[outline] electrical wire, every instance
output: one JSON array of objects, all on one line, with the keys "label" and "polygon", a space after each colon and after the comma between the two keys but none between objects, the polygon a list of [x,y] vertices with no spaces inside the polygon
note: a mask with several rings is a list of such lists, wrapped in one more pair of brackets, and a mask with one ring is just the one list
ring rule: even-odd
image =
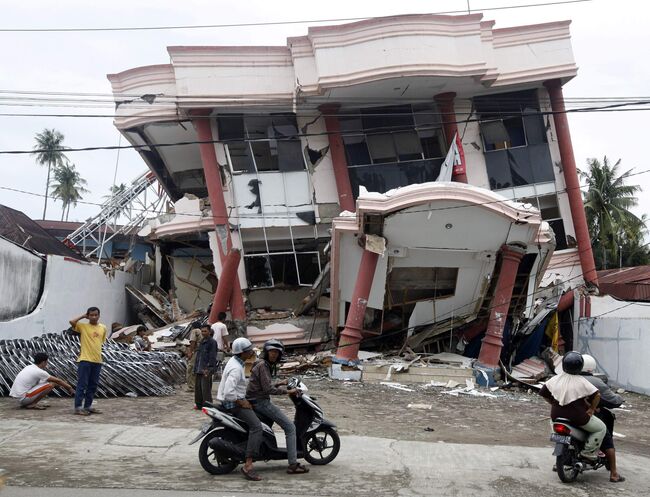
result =
[{"label": "electrical wire", "polygon": [[[303,137],[327,136],[338,134],[345,136],[351,136],[369,131],[364,129],[351,129],[335,133],[330,131],[313,133],[299,132],[286,137],[281,137],[257,139],[248,138],[240,139],[198,140],[188,140],[176,142],[138,145],[107,146],[77,147],[65,147],[65,153],[73,152],[94,151],[100,150],[139,149],[149,150],[159,148],[211,143],[248,143],[273,141],[291,141]],[[537,115],[544,116],[581,112],[623,111],[620,107],[631,105],[638,105],[632,103],[593,107],[559,111],[546,111],[519,113],[508,112],[500,114],[491,112],[489,116],[497,116],[503,119],[510,117],[533,116]],[[30,150],[0,150],[0,155],[12,155],[31,154],[50,151],[47,149]],[[404,131],[404,126],[397,125],[393,126],[384,126],[373,128],[373,132]],[[444,121],[445,124],[455,123],[462,124],[469,122],[481,122],[486,120],[481,118],[473,118],[461,120]],[[439,128],[441,125],[426,125],[417,127],[416,129],[424,129]],[[626,109],[646,111],[650,110],[650,107],[639,109]],[[648,105],[650,101],[642,103]],[[264,115],[268,118],[273,116]],[[215,118],[209,116],[206,118]]]},{"label": "electrical wire", "polygon": [[[360,21],[377,18],[378,17],[349,17],[345,18],[314,19],[282,21],[232,23],[193,25],[142,26],[126,27],[71,28],[0,28],[0,32],[15,33],[51,33],[88,32],[103,32],[148,31],[198,29],[214,29],[287,25],[300,24],[314,24],[330,22],[347,22]],[[522,8],[545,7],[589,2],[592,0],[565,0],[561,1],[505,6],[486,7],[477,10],[482,12],[518,9]],[[411,14],[414,15],[434,15],[465,14],[468,9],[436,12],[425,14]],[[402,17],[397,15],[384,17]]]}]

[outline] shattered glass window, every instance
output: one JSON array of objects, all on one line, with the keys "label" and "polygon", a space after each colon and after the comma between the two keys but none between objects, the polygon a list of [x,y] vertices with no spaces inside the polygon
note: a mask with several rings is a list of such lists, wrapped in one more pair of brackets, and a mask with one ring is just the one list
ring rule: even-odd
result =
[{"label": "shattered glass window", "polygon": [[435,181],[446,153],[446,144],[437,107],[432,103],[412,105],[392,106],[365,109],[350,109],[347,114],[341,114],[339,120],[345,148],[349,174],[355,199],[361,184],[370,191],[384,192],[391,189],[417,183]]},{"label": "shattered glass window", "polygon": [[251,173],[263,171],[300,171],[306,169],[295,114],[273,114],[264,116],[237,114],[218,116],[217,120],[219,139],[225,141],[229,151],[231,166],[233,171],[242,171]]},{"label": "shattered glass window", "polygon": [[554,181],[553,166],[547,141],[544,119],[540,114],[540,108],[536,90],[523,91],[477,97],[473,102],[480,121],[479,126],[483,142],[487,171],[491,189],[495,190],[539,183]]},{"label": "shattered glass window", "polygon": [[567,238],[563,221],[559,207],[558,199],[556,194],[542,195],[536,197],[531,197],[519,198],[518,201],[524,203],[529,203],[539,210],[541,215],[542,220],[547,221],[553,230],[556,238],[556,246],[555,250],[562,250],[568,248]]}]

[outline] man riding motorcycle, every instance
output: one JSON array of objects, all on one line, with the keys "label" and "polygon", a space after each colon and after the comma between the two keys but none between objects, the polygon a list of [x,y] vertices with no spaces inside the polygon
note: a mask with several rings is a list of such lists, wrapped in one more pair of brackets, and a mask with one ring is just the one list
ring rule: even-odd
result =
[{"label": "man riding motorcycle", "polygon": [[254,355],[252,343],[246,338],[240,337],[233,341],[231,348],[233,355],[226,365],[223,371],[217,394],[217,400],[221,401],[223,408],[233,415],[246,423],[249,428],[248,439],[245,456],[245,463],[241,470],[245,478],[252,481],[259,481],[263,478],[257,474],[253,467],[253,458],[257,456],[262,439],[262,426],[260,420],[254,412],[250,403],[246,398],[247,383],[244,371],[244,362]]},{"label": "man riding motorcycle", "polygon": [[287,470],[288,474],[301,474],[310,471],[307,467],[297,462],[296,428],[293,422],[283,413],[281,409],[271,402],[270,395],[277,395],[296,394],[297,390],[288,390],[285,386],[287,381],[273,383],[272,379],[276,371],[284,350],[284,346],[279,340],[271,339],[264,344],[261,359],[256,362],[252,369],[246,393],[246,397],[252,405],[255,412],[270,419],[276,423],[284,430],[286,439],[287,455],[289,466]]}]

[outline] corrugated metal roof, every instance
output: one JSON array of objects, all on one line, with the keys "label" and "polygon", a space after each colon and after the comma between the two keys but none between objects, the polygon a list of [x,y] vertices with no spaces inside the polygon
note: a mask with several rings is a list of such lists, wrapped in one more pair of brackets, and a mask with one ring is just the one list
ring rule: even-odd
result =
[{"label": "corrugated metal roof", "polygon": [[42,254],[50,254],[63,256],[81,260],[85,260],[82,256],[65,245],[53,236],[22,212],[0,205],[0,235],[23,247],[28,248]]},{"label": "corrugated metal roof", "polygon": [[599,288],[600,292],[623,300],[640,301],[650,301],[650,265],[627,268],[606,270],[598,271]]}]

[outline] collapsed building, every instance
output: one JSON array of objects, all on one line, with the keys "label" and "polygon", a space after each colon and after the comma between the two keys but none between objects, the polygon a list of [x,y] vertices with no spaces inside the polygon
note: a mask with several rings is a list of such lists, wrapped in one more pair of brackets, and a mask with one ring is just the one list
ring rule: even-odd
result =
[{"label": "collapsed building", "polygon": [[[432,346],[445,332],[462,345],[480,337],[479,363],[488,370],[498,368],[505,333],[532,319],[540,297],[554,297],[554,309],[571,313],[580,295],[569,291],[598,283],[596,275],[561,87],[578,74],[570,43],[569,21],[497,29],[479,14],[457,16],[405,15],[309,28],[307,36],[288,38],[286,46],[168,46],[170,63],[139,67],[109,75],[116,104],[115,126],[138,151],[174,203],[174,212],[158,217],[139,233],[156,242],[157,283],[194,307],[213,303],[212,315],[229,309],[234,322],[245,325],[250,308],[294,309],[318,297],[317,307],[329,309],[329,330],[339,343],[338,362],[355,363],[360,341],[368,337],[390,337],[394,330],[405,332],[412,348]],[[452,181],[436,181],[454,156]]]}]

